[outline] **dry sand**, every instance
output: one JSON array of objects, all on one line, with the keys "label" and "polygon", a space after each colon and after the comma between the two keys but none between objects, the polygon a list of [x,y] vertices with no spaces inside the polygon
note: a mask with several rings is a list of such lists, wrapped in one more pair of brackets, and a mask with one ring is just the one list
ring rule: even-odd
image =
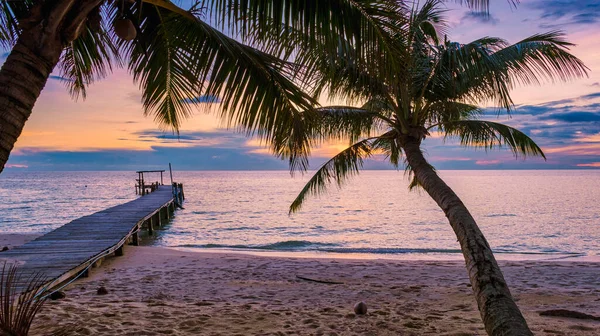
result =
[{"label": "dry sand", "polygon": [[[208,253],[188,252],[156,247],[127,247],[125,256],[107,259],[99,269],[93,269],[90,277],[76,281],[65,289],[66,298],[49,302],[38,315],[34,330],[35,335],[56,326],[73,326],[73,335],[485,335],[484,329],[462,263],[455,261],[410,261],[325,259],[270,257],[230,253]],[[501,264],[512,291],[531,328],[536,335],[600,335],[600,321],[540,316],[539,311],[550,309],[568,309],[600,316],[600,263],[572,261],[568,262],[508,261]],[[367,316],[355,316],[352,307],[357,301],[365,301],[369,307]],[[309,278],[339,282],[343,284],[326,284],[299,279],[297,275]],[[108,295],[97,295],[97,289],[103,285],[108,291]]]}]

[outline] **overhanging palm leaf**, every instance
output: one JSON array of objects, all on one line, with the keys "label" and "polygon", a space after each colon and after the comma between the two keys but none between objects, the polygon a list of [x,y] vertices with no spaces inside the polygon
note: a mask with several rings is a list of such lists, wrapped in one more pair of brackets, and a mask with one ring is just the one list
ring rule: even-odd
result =
[{"label": "overhanging palm leaf", "polygon": [[139,37],[132,43],[127,46],[127,53],[131,55],[130,70],[141,84],[146,113],[153,114],[159,123],[177,130],[181,120],[191,115],[191,109],[185,100],[201,94],[221,97],[221,116],[232,125],[239,126],[251,132],[258,129],[257,134],[269,139],[277,132],[284,132],[280,128],[290,124],[285,122],[292,118],[292,114],[298,113],[298,106],[305,110],[310,110],[315,102],[294,85],[286,76],[286,72],[291,71],[291,64],[285,63],[274,57],[242,44],[226,36],[201,20],[191,19],[186,15],[170,12],[154,6],[145,6],[141,9],[130,7],[132,19],[141,15]]},{"label": "overhanging palm leaf", "polygon": [[86,96],[86,87],[93,82],[107,76],[112,70],[112,62],[116,61],[119,65],[121,61],[117,48],[105,30],[101,29],[96,32],[87,27],[82,34],[68,45],[63,52],[59,66],[61,69],[61,76],[65,79],[64,82],[67,86],[71,95],[76,99],[80,94],[85,100]]},{"label": "overhanging palm leaf", "polygon": [[[385,29],[392,28],[392,22],[402,19],[399,13],[403,6],[400,2],[390,1],[340,0],[320,1],[298,0],[217,0],[204,3],[212,9],[213,19],[235,28],[245,38],[251,38],[251,42],[272,44],[273,31],[279,35],[278,42],[289,45],[288,50],[298,50],[298,43],[304,48],[319,47],[324,54],[344,57],[349,50],[348,45],[340,44],[340,39],[353,42],[352,51],[361,54],[368,54],[377,59],[390,57],[389,43]],[[357,62],[363,62],[368,59],[356,59]]]},{"label": "overhanging palm leaf", "polygon": [[33,0],[21,0],[19,1],[0,1],[0,46],[8,49],[12,47],[18,38],[20,31],[19,24],[23,23],[22,20],[26,20],[33,5]]},{"label": "overhanging palm leaf", "polygon": [[306,196],[309,195],[317,195],[326,191],[327,187],[333,179],[340,187],[349,176],[357,174],[362,166],[363,160],[371,155],[372,151],[372,147],[371,143],[375,138],[369,138],[360,141],[350,146],[346,149],[336,155],[320,167],[300,192],[291,205],[289,210],[290,214],[298,211],[301,207]]},{"label": "overhanging palm leaf", "polygon": [[144,105],[146,115],[153,115],[156,122],[163,127],[170,127],[176,131],[180,128],[181,120],[191,115],[191,107],[186,103],[185,98],[193,98],[199,94],[201,82],[199,82],[190,63],[186,50],[180,47],[180,39],[169,31],[165,23],[171,15],[175,15],[159,7],[151,5],[145,5],[138,7],[129,7],[128,16],[137,20],[138,34],[135,40],[129,43],[124,43],[124,50],[129,59],[129,70],[142,89],[142,101]]},{"label": "overhanging palm leaf", "polygon": [[474,120],[462,120],[444,123],[439,126],[445,137],[459,137],[462,145],[466,146],[481,147],[487,149],[506,146],[510,148],[516,156],[522,155],[525,156],[540,156],[546,158],[540,147],[529,137],[524,133],[516,129],[506,125],[490,121]]}]

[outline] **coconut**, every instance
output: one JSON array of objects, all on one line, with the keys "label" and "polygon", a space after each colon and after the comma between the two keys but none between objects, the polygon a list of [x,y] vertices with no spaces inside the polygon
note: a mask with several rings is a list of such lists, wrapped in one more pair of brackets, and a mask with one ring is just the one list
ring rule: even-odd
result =
[{"label": "coconut", "polygon": [[92,31],[97,32],[101,30],[101,20],[102,20],[100,12],[100,7],[98,6],[93,9],[88,16],[88,22],[89,26]]},{"label": "coconut", "polygon": [[135,27],[131,20],[122,18],[124,19],[118,19],[113,22],[113,28],[117,36],[122,39],[127,41],[131,40],[135,38],[137,34]]},{"label": "coconut", "polygon": [[367,312],[367,306],[365,302],[361,301],[361,302],[356,303],[354,307],[354,312],[358,315],[365,315]]}]

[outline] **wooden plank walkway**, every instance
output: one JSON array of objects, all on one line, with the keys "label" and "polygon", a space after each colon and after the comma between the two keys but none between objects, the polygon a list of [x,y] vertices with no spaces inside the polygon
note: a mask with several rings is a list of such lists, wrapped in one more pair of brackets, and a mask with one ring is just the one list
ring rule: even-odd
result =
[{"label": "wooden plank walkway", "polygon": [[[28,275],[39,274],[45,280],[48,288],[55,288],[59,285],[81,274],[86,275],[88,270],[91,266],[98,266],[104,257],[112,254],[123,255],[123,245],[131,241],[136,246],[138,241],[138,233],[144,225],[152,235],[153,229],[169,218],[175,207],[171,186],[160,186],[156,191],[129,202],[106,209],[74,220],[32,241],[8,251],[0,252],[0,269],[3,261],[19,264],[19,271],[26,279]],[[23,284],[17,284],[20,291]]]}]

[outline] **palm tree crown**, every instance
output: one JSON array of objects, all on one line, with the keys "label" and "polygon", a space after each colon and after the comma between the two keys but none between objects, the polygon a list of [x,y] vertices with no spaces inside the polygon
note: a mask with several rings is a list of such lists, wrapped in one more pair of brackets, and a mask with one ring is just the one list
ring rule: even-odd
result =
[{"label": "palm tree crown", "polygon": [[[340,57],[349,59],[356,48],[382,57],[374,59],[355,59],[361,66],[381,61],[389,54],[380,28],[397,15],[392,0],[339,0],[325,1],[273,0],[194,0],[184,9],[167,0],[57,0],[52,2],[37,0],[0,0],[0,46],[11,51],[0,72],[0,173],[51,71],[57,66],[64,83],[73,97],[86,97],[88,85],[105,77],[116,67],[126,67],[141,90],[144,113],[153,117],[160,126],[177,132],[183,120],[193,113],[192,98],[203,95],[219,97],[219,117],[227,123],[271,141],[278,134],[289,133],[299,112],[312,109],[317,101],[298,87],[297,73],[309,72],[310,64],[300,67],[298,62],[311,60],[307,51],[318,45],[321,53],[331,59]],[[18,83],[24,84],[18,91],[8,89]],[[13,101],[18,101],[18,109],[13,108]],[[222,27],[230,33],[224,35]]]},{"label": "palm tree crown", "polygon": [[[401,70],[392,76],[381,74],[391,67],[363,68],[346,63],[343,59],[334,60],[322,59],[320,67],[328,70],[319,72],[319,89],[328,91],[331,96],[364,100],[362,107],[344,106],[318,107],[319,121],[305,125],[309,137],[315,142],[333,139],[347,139],[351,145],[324,164],[309,181],[289,208],[292,213],[300,208],[307,194],[317,194],[325,190],[328,183],[334,181],[340,184],[349,176],[358,172],[364,159],[374,154],[384,154],[395,167],[402,165],[403,145],[409,138],[424,140],[434,131],[439,132],[446,138],[459,138],[462,145],[487,148],[508,147],[516,155],[545,156],[539,146],[523,132],[497,122],[479,120],[483,110],[477,104],[483,101],[493,101],[499,108],[499,112],[510,113],[513,103],[509,93],[518,84],[536,84],[543,80],[567,80],[586,75],[586,68],[580,60],[567,51],[572,44],[564,40],[562,33],[556,31],[532,36],[514,44],[509,44],[501,38],[486,37],[464,44],[449,41],[440,35],[446,28],[438,1],[432,0],[426,2],[420,9],[404,10],[405,19],[397,29],[387,31],[389,44],[396,44],[401,52],[393,56],[394,68]],[[419,181],[413,180],[411,186],[416,186]]]}]

